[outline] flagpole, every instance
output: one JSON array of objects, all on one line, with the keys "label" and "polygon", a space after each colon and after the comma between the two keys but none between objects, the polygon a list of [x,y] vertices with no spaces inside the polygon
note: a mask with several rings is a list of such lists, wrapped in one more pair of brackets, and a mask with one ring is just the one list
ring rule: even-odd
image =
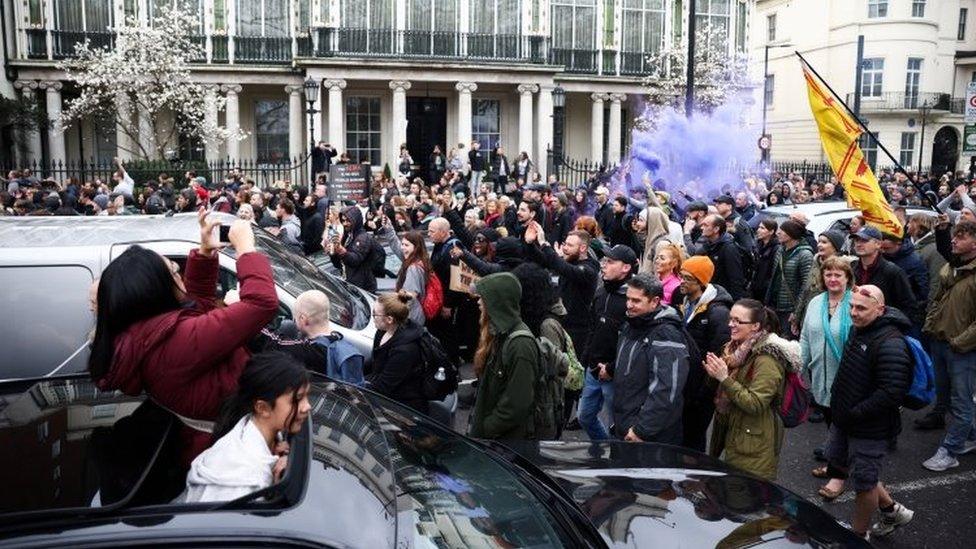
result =
[{"label": "flagpole", "polygon": [[[901,164],[880,141],[874,133],[869,130],[867,126],[840,97],[831,87],[827,82],[798,51],[793,51],[803,63],[820,81],[849,114],[869,136],[878,147],[886,154],[896,167],[896,169],[904,174],[908,177],[908,172]],[[928,205],[937,212],[939,210],[935,203],[908,178],[908,184],[914,187]],[[915,175],[920,178],[920,173]]]}]

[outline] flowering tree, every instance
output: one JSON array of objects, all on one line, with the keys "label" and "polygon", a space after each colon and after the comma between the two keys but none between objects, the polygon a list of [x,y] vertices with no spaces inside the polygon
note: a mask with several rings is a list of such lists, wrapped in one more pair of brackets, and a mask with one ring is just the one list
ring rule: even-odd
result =
[{"label": "flowering tree", "polygon": [[76,46],[76,58],[64,61],[58,65],[78,87],[81,96],[68,102],[60,123],[66,128],[86,117],[112,122],[125,137],[118,142],[119,148],[134,157],[145,159],[171,158],[181,146],[195,142],[217,143],[230,139],[242,139],[247,135],[239,130],[235,133],[217,124],[217,112],[223,109],[225,101],[213,91],[193,80],[189,65],[191,59],[205,57],[204,49],[190,40],[190,29],[200,26],[197,18],[179,9],[162,8],[149,24],[130,17],[125,25],[114,29],[116,36],[115,47],[110,49],[93,48],[87,41]]},{"label": "flowering tree", "polygon": [[[729,53],[728,43],[729,35],[727,30],[707,24],[697,34],[695,53],[695,111],[710,112],[752,86],[748,78],[748,66],[746,57],[739,53]],[[648,91],[648,112],[644,115],[645,120],[663,108],[681,109],[684,104],[687,76],[687,45],[672,44],[647,58],[652,70],[643,82]]]}]

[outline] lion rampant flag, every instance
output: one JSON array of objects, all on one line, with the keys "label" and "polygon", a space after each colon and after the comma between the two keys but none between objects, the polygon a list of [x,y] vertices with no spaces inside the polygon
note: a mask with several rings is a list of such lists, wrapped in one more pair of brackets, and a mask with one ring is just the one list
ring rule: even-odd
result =
[{"label": "lion rampant flag", "polygon": [[863,132],[861,128],[832,95],[821,86],[816,77],[804,63],[802,67],[807,84],[811,110],[818,127],[823,147],[836,177],[845,189],[848,205],[861,211],[866,221],[887,234],[903,237],[903,228],[881,190],[876,177],[868,164],[857,140]]}]

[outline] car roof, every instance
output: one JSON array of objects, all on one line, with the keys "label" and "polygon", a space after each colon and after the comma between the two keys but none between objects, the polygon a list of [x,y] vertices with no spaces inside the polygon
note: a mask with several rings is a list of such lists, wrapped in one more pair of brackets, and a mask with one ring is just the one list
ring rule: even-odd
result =
[{"label": "car roof", "polygon": [[[0,217],[0,248],[27,247],[31,248],[77,246],[101,246],[140,241],[173,240],[199,243],[199,226],[196,213],[169,215],[84,216]],[[228,214],[214,213],[215,218],[227,223],[236,218]]]}]

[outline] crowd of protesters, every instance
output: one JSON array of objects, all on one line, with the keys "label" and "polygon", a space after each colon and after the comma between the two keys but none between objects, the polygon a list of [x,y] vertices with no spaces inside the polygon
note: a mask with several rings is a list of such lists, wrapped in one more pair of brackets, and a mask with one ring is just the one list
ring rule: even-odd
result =
[{"label": "crowd of protesters", "polygon": [[[881,189],[906,228],[903,236],[887,234],[855,215],[848,228],[813,235],[801,208],[780,223],[762,213],[769,206],[844,199],[844,189],[835,181],[809,181],[799,174],[744,176],[742,185],[699,196],[663,192],[664,186],[620,171],[598,173],[571,189],[555,175],[543,181],[525,152],[510,161],[501,148],[485,153],[477,142],[431,153],[427,171],[417,170],[405,146],[395,173],[376,173],[367,198],[343,205],[329,200],[327,169],[337,151],[322,143],[312,158],[322,173],[312,186],[260,188],[236,170],[217,182],[187,171],[179,180],[167,174],[135,184],[121,163],[110,181],[44,182],[27,171],[10,173],[0,195],[4,215],[127,215],[206,210],[229,213],[269,231],[298,254],[325,254],[349,282],[375,293],[378,276],[395,275],[395,292],[381,296],[372,312],[377,331],[371,370],[352,379],[425,413],[428,409],[416,369],[424,327],[436,337],[452,360],[473,362],[477,377],[470,433],[481,438],[555,438],[566,429],[583,429],[590,439],[662,442],[706,451],[754,474],[774,480],[786,430],[778,411],[789,376],[800,373],[810,383],[815,411],[810,419],[828,427],[813,458],[827,463],[811,473],[827,481],[819,494],[833,501],[851,485],[858,501],[852,527],[857,534],[887,535],[912,519],[912,512],[895,502],[881,484],[881,463],[901,432],[900,406],[912,380],[914,358],[903,336],[919,337],[936,366],[937,398],[930,412],[914,424],[917,429],[946,429],[945,438],[923,466],[936,472],[958,466],[958,457],[976,449],[973,396],[976,380],[976,186],[963,172],[934,176],[881,172]],[[466,289],[452,284],[462,263],[480,279]],[[402,258],[399,273],[383,273],[386,253]],[[112,352],[101,350],[97,363],[100,371],[111,372]],[[907,206],[937,206],[940,215],[906,213]],[[878,508],[880,521],[869,524]]]}]

